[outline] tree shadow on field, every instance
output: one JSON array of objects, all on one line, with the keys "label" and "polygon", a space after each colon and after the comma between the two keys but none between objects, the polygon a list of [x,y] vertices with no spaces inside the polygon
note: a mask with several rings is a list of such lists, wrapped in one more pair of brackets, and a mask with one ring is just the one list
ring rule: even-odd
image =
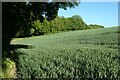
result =
[{"label": "tree shadow on field", "polygon": [[23,53],[16,51],[19,49],[33,49],[35,47],[33,45],[29,45],[19,44],[10,44],[9,49],[10,49],[10,53],[6,56],[12,59],[13,61],[16,57],[17,56],[21,53],[21,54]]},{"label": "tree shadow on field", "polygon": [[14,51],[20,48],[27,49],[31,49],[35,47],[33,45],[29,45],[17,44],[11,44],[10,47],[10,51]]}]

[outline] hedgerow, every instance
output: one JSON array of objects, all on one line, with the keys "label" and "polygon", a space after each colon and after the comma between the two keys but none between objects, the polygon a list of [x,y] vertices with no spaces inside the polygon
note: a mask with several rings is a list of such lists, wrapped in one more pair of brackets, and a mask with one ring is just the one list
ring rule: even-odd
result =
[{"label": "hedgerow", "polygon": [[78,30],[82,30],[91,29],[100,28],[104,28],[104,26],[98,25],[87,25],[80,16],[76,15],[73,16],[68,18],[66,18],[57,16],[55,19],[50,21],[44,20],[44,22],[39,22],[41,21],[37,20],[31,23],[31,28],[26,30],[22,29],[19,29],[21,30],[17,32],[16,37],[22,37],[35,36],[47,34],[56,33],[63,31],[68,31],[73,30],[71,31]]}]

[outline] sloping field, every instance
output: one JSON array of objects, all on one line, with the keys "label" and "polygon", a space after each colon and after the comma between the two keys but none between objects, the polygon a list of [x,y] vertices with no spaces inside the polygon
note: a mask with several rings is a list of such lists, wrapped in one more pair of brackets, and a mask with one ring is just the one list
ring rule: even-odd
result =
[{"label": "sloping field", "polygon": [[16,51],[17,72],[17,76],[20,78],[52,78],[69,77],[74,78],[72,77],[79,78],[106,78],[118,78],[119,73],[118,72],[119,63],[118,62],[118,55],[119,55],[118,51],[118,47],[119,43],[118,40],[118,36],[119,30],[118,32],[118,27],[113,27],[111,28],[107,28],[90,30],[76,31],[63,32],[61,33],[39,36],[27,38],[23,38],[15,39],[10,43],[17,47],[16,48],[15,53]]}]

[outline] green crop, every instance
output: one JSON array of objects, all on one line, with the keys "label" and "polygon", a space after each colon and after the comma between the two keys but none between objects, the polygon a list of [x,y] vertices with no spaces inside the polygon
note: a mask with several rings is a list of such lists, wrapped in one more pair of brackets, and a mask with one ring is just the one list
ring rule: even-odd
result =
[{"label": "green crop", "polygon": [[118,69],[119,66],[118,57],[119,56],[118,49],[119,44],[118,39],[118,34],[119,32],[117,28],[119,27],[114,27],[112,28],[108,28],[91,30],[75,31],[64,32],[60,33],[47,35],[41,36],[31,37],[27,38],[15,39],[11,42],[11,44],[18,45],[18,44],[23,45],[31,45],[35,47],[26,49],[21,47],[22,48],[19,48],[15,51],[17,56],[16,55],[17,69],[17,77],[20,78],[68,78],[68,77],[73,78],[119,78],[119,74]]}]

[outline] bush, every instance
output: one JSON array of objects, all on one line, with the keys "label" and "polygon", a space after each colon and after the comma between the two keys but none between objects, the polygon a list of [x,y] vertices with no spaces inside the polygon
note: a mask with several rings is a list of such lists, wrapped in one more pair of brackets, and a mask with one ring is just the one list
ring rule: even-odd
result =
[{"label": "bush", "polygon": [[101,25],[91,24],[88,26],[92,29],[100,28],[104,28],[105,27]]}]

